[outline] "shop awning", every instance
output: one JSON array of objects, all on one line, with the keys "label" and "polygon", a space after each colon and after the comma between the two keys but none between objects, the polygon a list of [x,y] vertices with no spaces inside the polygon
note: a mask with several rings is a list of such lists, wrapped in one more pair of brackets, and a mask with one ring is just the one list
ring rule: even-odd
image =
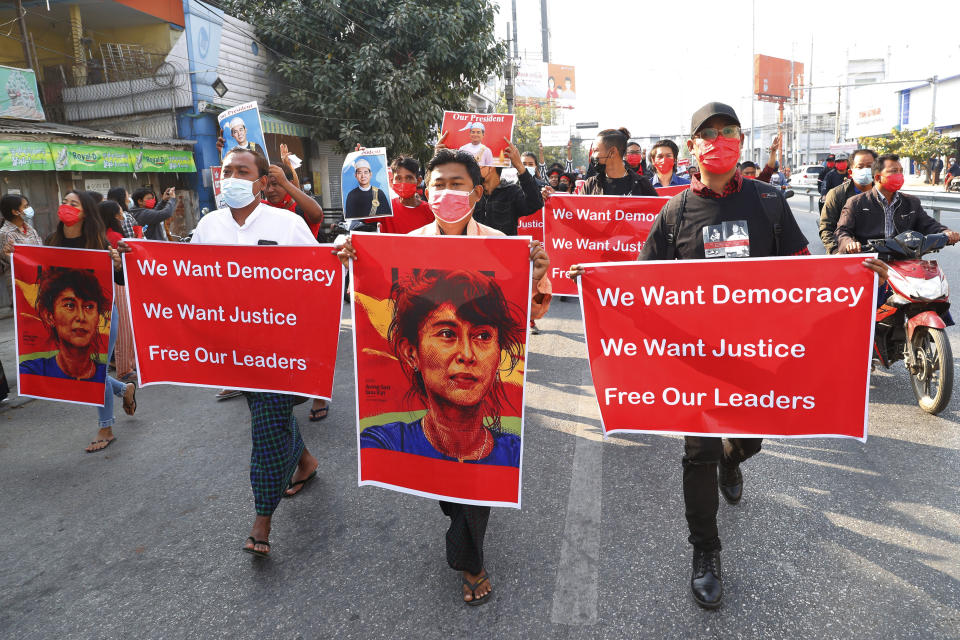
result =
[{"label": "shop awning", "polygon": [[309,129],[306,125],[298,123],[293,123],[261,111],[261,121],[263,126],[264,132],[274,134],[305,138],[310,137]]},{"label": "shop awning", "polygon": [[9,140],[0,140],[0,171],[39,171],[116,172],[126,173],[143,172],[164,172],[191,173],[196,171],[193,152],[185,150],[136,148]]}]

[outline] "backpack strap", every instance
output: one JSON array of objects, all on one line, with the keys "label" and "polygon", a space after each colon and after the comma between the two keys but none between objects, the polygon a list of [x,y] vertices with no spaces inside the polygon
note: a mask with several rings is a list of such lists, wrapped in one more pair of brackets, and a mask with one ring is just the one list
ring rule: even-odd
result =
[{"label": "backpack strap", "polygon": [[781,239],[783,231],[782,221],[783,215],[783,210],[786,205],[784,199],[777,194],[773,194],[778,197],[761,197],[760,192],[760,188],[754,184],[754,188],[758,199],[765,214],[773,229],[774,239],[774,255],[778,256],[781,255]]},{"label": "backpack strap", "polygon": [[674,222],[671,226],[666,235],[666,260],[672,260],[676,259],[676,241],[679,229],[682,223],[684,213],[686,208],[689,189],[682,191],[681,198],[681,205]]}]

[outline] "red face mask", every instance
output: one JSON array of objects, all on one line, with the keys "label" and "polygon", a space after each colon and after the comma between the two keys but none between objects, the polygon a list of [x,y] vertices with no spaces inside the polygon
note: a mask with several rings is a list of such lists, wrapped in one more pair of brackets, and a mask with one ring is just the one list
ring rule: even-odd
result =
[{"label": "red face mask", "polygon": [[642,162],[643,156],[639,153],[626,153],[626,163],[633,167],[639,166]]},{"label": "red face mask", "polygon": [[835,164],[834,161],[827,161],[826,164],[827,168],[834,168]]},{"label": "red face mask", "polygon": [[395,183],[391,186],[396,194],[402,199],[407,199],[412,197],[416,192],[416,184],[412,183]]},{"label": "red face mask", "polygon": [[150,209],[154,208],[154,207],[156,203],[156,199],[151,197],[152,198],[146,198],[142,201],[145,208],[149,208]]},{"label": "red face mask", "polygon": [[672,172],[674,165],[674,159],[671,157],[666,157],[654,161],[654,165],[659,172],[665,174]]},{"label": "red face mask", "polygon": [[697,143],[699,147],[699,165],[702,169],[714,174],[724,174],[736,166],[740,153],[740,140],[718,136],[715,140],[709,141],[698,138]]},{"label": "red face mask", "polygon": [[847,168],[847,163],[845,162],[839,162],[835,164],[835,168],[838,172],[842,173],[846,172]]},{"label": "red face mask", "polygon": [[80,209],[67,204],[61,204],[57,211],[58,217],[66,227],[71,227],[79,223],[82,213]]},{"label": "red face mask", "polygon": [[901,172],[897,174],[888,175],[881,177],[881,186],[887,191],[894,193],[902,187],[904,183],[904,176]]}]

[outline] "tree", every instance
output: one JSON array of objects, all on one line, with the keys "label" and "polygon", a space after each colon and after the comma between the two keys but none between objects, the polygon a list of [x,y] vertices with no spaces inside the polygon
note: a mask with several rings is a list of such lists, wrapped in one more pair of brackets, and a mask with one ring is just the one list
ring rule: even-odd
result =
[{"label": "tree", "polygon": [[926,168],[930,158],[949,154],[953,150],[955,141],[951,138],[943,136],[934,129],[933,124],[923,129],[915,131],[905,131],[893,129],[889,137],[864,137],[859,139],[860,145],[874,150],[881,154],[892,153],[911,158],[921,166]]},{"label": "tree", "polygon": [[[514,109],[514,124],[512,141],[521,152],[530,151],[537,154],[540,140],[540,127],[544,125],[551,125],[557,122],[557,107],[539,100],[525,100],[517,102]],[[544,147],[544,159],[548,166],[553,162],[564,163],[566,156],[566,151],[565,147]],[[497,107],[497,113],[507,113],[507,106],[505,97],[501,94]]]},{"label": "tree", "polygon": [[437,133],[444,110],[462,110],[472,92],[500,69],[507,54],[505,44],[494,36],[494,8],[489,0],[394,0],[388,3],[377,0],[222,0],[225,11],[254,25],[257,37],[276,54],[268,70],[278,79],[278,91],[267,99],[267,106],[304,115],[319,137],[338,140],[345,150],[357,144],[387,147],[389,154],[410,153],[422,158],[430,153],[428,142]]}]

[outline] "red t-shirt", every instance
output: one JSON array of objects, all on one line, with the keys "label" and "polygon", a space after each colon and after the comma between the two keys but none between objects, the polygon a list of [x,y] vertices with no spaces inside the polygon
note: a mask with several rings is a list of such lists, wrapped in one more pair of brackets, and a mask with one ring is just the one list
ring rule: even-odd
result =
[{"label": "red t-shirt", "polygon": [[417,207],[409,207],[402,204],[399,198],[394,198],[392,202],[393,216],[379,220],[381,233],[406,234],[434,221],[434,216],[427,202],[421,202]]},{"label": "red t-shirt", "polygon": [[117,232],[112,229],[106,229],[106,235],[108,240],[110,244],[113,248],[117,248],[118,242],[124,239],[124,236],[120,233]]}]

